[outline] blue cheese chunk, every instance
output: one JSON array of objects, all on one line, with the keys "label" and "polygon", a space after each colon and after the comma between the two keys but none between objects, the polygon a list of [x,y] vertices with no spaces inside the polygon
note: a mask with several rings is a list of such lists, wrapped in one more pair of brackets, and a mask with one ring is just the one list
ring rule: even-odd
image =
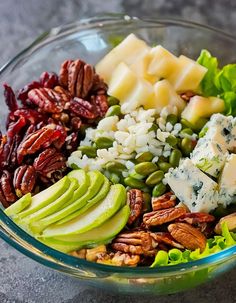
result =
[{"label": "blue cheese chunk", "polygon": [[171,170],[166,176],[166,180],[172,190],[181,202],[182,202],[188,207],[191,212],[209,212],[217,207],[218,197],[218,184],[211,179],[198,168],[193,164],[191,160],[187,158],[181,163],[179,167]]},{"label": "blue cheese chunk", "polygon": [[207,130],[205,136],[198,141],[197,147],[203,144],[203,142],[210,141],[216,142],[222,146],[224,146],[227,150],[235,152],[236,148],[236,119],[231,116],[225,116],[221,114],[214,114],[204,128]]},{"label": "blue cheese chunk", "polygon": [[236,156],[235,154],[231,154],[228,158],[221,175],[219,179],[219,203],[224,205],[225,207],[233,202],[236,202]]},{"label": "blue cheese chunk", "polygon": [[218,177],[225,163],[226,159],[228,155],[228,152],[225,146],[213,141],[205,141],[199,146],[195,147],[191,155],[191,161],[200,169],[204,172],[214,177]]}]

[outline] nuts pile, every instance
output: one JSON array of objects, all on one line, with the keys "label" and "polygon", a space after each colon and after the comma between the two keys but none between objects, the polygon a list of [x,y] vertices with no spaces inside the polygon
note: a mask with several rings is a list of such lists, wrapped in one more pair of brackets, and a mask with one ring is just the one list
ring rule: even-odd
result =
[{"label": "nuts pile", "polygon": [[4,97],[9,110],[6,126],[7,132],[4,136],[1,132],[0,135],[0,200],[5,208],[7,207],[23,195],[29,192],[35,193],[36,192],[60,179],[66,171],[66,158],[77,147],[86,127],[94,125],[100,118],[104,116],[108,108],[107,95],[107,86],[103,81],[95,72],[94,68],[81,60],[66,60],[61,66],[59,77],[55,73],[44,72],[40,77],[39,81],[34,81],[21,88],[16,95],[11,87],[4,83]]},{"label": "nuts pile", "polygon": [[[153,261],[155,256],[159,250],[163,250],[167,251],[172,248],[195,250],[199,248],[202,253],[206,245],[207,237],[214,232],[212,224],[215,220],[214,216],[206,213],[191,213],[184,207],[176,205],[176,198],[173,193],[169,192],[157,198],[152,198],[152,205],[153,211],[144,213],[144,202],[141,191],[137,189],[130,189],[127,194],[127,202],[131,208],[131,212],[126,231],[123,231],[114,238],[111,244],[106,247],[104,251],[93,249],[94,261],[101,263],[121,266],[150,265]],[[73,255],[81,257],[80,252],[74,252]],[[83,256],[88,260],[87,257],[89,250],[87,250],[87,254]]]}]

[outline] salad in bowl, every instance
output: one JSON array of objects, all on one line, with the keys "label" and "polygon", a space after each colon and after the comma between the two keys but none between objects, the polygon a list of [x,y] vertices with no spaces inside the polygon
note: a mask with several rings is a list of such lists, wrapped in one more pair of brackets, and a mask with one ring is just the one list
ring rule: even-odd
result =
[{"label": "salad in bowl", "polygon": [[187,264],[225,250],[236,244],[236,176],[234,167],[236,163],[236,92],[235,83],[236,63],[221,66],[214,54],[204,49],[194,58],[184,53],[178,55],[159,44],[149,44],[136,33],[132,33],[116,40],[112,49],[93,66],[82,58],[67,58],[53,71],[45,71],[17,90],[13,90],[10,82],[4,84],[4,98],[9,111],[6,121],[6,131],[2,131],[0,145],[0,199],[4,213],[21,229],[44,245],[67,255],[112,267],[125,267],[148,268],[152,274],[153,268],[171,267],[180,264]]}]

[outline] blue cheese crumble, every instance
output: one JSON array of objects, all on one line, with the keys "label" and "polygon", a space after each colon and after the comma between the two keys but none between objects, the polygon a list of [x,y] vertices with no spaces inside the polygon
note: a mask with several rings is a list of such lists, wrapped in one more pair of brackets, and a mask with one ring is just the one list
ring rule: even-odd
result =
[{"label": "blue cheese crumble", "polygon": [[187,158],[188,159],[183,160],[179,167],[171,170],[166,174],[165,178],[171,189],[175,194],[179,200],[187,206],[191,212],[209,212],[214,209],[218,206],[218,184],[210,178],[194,165],[191,160]]}]

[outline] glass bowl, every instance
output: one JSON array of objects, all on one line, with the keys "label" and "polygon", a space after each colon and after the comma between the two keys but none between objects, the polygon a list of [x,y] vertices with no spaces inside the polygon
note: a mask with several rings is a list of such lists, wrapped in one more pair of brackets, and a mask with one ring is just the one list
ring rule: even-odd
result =
[{"label": "glass bowl", "polygon": [[[142,19],[121,15],[107,15],[96,18],[88,19],[64,26],[55,28],[43,34],[28,47],[0,69],[0,97],[3,93],[2,84],[7,81],[16,90],[33,79],[37,79],[44,70],[58,72],[61,62],[69,58],[82,58],[93,65],[120,40],[132,32],[145,40],[151,45],[160,44],[177,55],[183,54],[195,59],[204,47],[217,56],[222,64],[235,62],[236,39],[228,34],[215,29],[193,23],[178,20]],[[236,246],[230,248],[200,260],[183,264],[166,267],[151,268],[133,268],[117,267],[93,263],[61,253],[44,245],[33,238],[12,222],[0,208],[0,236],[12,246],[29,257],[51,268],[85,281],[92,285],[110,290],[115,290],[123,293],[158,294],[164,294],[178,292],[196,286],[217,276],[233,267],[236,262]],[[0,124],[3,129],[7,111],[2,97],[1,99],[0,116],[1,114]]]}]

